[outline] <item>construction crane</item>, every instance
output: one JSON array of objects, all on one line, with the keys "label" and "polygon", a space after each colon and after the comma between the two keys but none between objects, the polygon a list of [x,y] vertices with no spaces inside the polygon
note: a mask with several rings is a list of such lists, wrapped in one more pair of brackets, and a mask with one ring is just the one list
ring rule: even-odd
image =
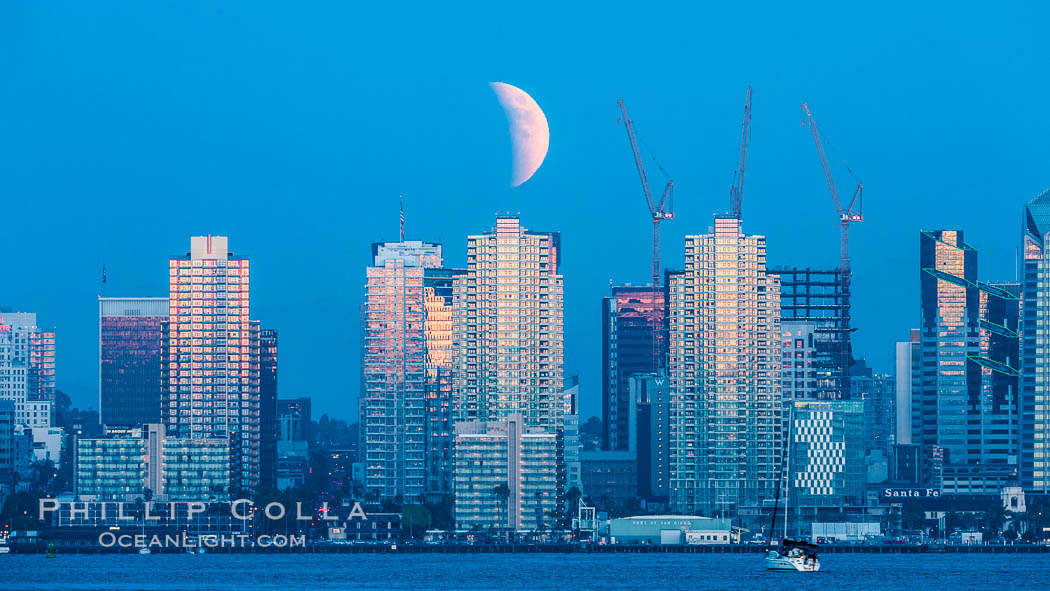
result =
[{"label": "construction crane", "polygon": [[749,85],[747,90],[744,113],[744,118],[742,128],[742,135],[738,167],[734,175],[734,183],[730,190],[730,212],[735,218],[740,219],[742,214],[742,204],[747,152],[749,138],[751,114],[751,103],[752,89]]},{"label": "construction crane", "polygon": [[[627,131],[646,200],[651,214],[653,227],[652,284],[654,288],[659,288],[661,271],[660,264],[660,221],[674,219],[673,204],[669,199],[672,193],[673,181],[669,178],[662,197],[658,203],[654,201],[649,185],[634,129],[623,101],[618,101],[622,114],[622,119]],[[658,165],[661,171],[666,175],[665,171]]]},{"label": "construction crane", "polygon": [[839,220],[841,237],[840,252],[840,285],[842,301],[842,332],[840,356],[840,366],[843,373],[843,389],[849,388],[849,368],[851,353],[849,345],[850,327],[850,291],[851,275],[848,243],[849,239],[849,227],[851,223],[863,222],[862,203],[862,182],[839,156],[840,161],[858,184],[848,205],[844,205],[840,198],[823,146],[822,135],[806,103],[802,103],[804,120],[802,125],[808,125],[812,135],[826,180]]},{"label": "construction crane", "polygon": [[849,285],[849,255],[848,246],[849,224],[863,221],[862,204],[862,183],[855,173],[846,165],[847,170],[857,182],[857,187],[848,205],[844,207],[839,195],[822,143],[822,135],[815,121],[812,116],[807,104],[803,103],[802,107],[805,119],[804,124],[809,126],[835,207],[838,215],[841,231],[841,253],[840,272],[843,278],[843,285]]}]

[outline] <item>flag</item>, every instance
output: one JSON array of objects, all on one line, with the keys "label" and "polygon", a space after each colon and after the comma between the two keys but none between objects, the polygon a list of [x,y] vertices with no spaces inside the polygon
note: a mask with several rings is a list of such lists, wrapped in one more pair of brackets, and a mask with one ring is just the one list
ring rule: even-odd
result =
[{"label": "flag", "polygon": [[101,281],[104,285],[107,282],[105,265],[103,265],[102,270],[102,277]]},{"label": "flag", "polygon": [[405,217],[403,207],[403,196],[398,196],[401,200],[400,207],[400,241],[404,243],[405,237],[405,227],[404,229],[405,221]]}]

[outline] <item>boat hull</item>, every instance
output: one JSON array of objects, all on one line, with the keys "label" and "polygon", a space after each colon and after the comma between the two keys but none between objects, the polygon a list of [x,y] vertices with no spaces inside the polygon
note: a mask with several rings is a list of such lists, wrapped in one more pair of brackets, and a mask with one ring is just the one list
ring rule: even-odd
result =
[{"label": "boat hull", "polygon": [[797,572],[818,572],[820,568],[819,560],[808,560],[802,556],[795,557],[783,556],[776,552],[770,552],[766,557],[766,570]]}]

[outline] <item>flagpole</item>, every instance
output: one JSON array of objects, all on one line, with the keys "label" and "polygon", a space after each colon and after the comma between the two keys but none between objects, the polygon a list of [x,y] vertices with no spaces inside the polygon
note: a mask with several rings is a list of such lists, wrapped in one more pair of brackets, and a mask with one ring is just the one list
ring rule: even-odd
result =
[{"label": "flagpole", "polygon": [[403,195],[399,195],[400,207],[400,242],[404,244],[405,238],[405,218],[403,206]]}]

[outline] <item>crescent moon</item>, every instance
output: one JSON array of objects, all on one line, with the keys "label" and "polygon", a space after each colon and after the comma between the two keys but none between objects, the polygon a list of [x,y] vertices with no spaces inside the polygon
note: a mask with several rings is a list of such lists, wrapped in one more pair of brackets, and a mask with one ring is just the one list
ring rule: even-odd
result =
[{"label": "crescent moon", "polygon": [[549,145],[549,129],[546,117],[534,99],[520,88],[501,82],[489,83],[500,103],[508,120],[510,133],[512,141],[513,165],[511,187],[519,186],[533,176],[545,159]]}]

